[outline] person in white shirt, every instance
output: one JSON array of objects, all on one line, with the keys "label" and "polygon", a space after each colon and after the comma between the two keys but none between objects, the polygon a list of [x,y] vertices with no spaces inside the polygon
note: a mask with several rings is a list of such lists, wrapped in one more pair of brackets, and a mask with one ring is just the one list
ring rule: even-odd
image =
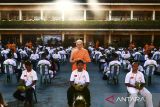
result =
[{"label": "person in white shirt", "polygon": [[77,67],[77,69],[72,72],[70,79],[71,86],[69,88],[67,92],[68,103],[69,107],[72,107],[74,95],[78,92],[81,92],[85,99],[87,104],[87,107],[91,106],[90,105],[90,92],[88,88],[88,86],[90,82],[90,80],[88,72],[84,70],[84,62],[82,60],[78,60],[76,63]]},{"label": "person in white shirt", "polygon": [[[25,61],[25,66],[26,70],[23,71],[21,76],[20,79],[21,79],[20,82],[20,87],[19,85],[16,91],[15,91],[13,95],[14,97],[15,98],[21,101],[25,101],[25,105],[27,103],[28,105],[28,102],[30,106],[28,107],[32,107],[31,106],[33,99],[33,93],[35,89],[36,81],[38,80],[37,73],[32,69],[32,65],[30,61]],[[22,93],[25,93],[25,96],[22,95]]]},{"label": "person in white shirt", "polygon": [[127,91],[129,92],[130,96],[131,99],[133,99],[129,101],[129,107],[134,107],[136,100],[132,100],[136,98],[137,98],[137,94],[139,93],[144,97],[146,101],[145,100],[146,104],[146,107],[153,107],[152,96],[152,94],[144,87],[145,83],[145,81],[144,76],[142,72],[138,71],[138,66],[139,66],[138,62],[134,62],[132,66],[132,71],[131,71],[128,73],[127,74],[125,78],[125,84],[127,87]]},{"label": "person in white shirt", "polygon": [[[12,59],[12,55],[13,56],[11,52],[7,54],[8,59],[7,59],[2,63],[5,65],[12,65],[14,67],[12,68],[9,67],[9,73],[12,74],[13,74],[16,66],[16,64],[15,60]],[[5,73],[7,73],[7,68],[4,68]]]},{"label": "person in white shirt", "polygon": [[66,54],[65,50],[62,49],[64,48],[60,48],[60,51],[58,53],[60,56],[62,62],[65,62],[66,60]]},{"label": "person in white shirt", "polygon": [[103,71],[104,69],[104,65],[106,61],[106,57],[107,56],[104,55],[100,56],[99,63],[99,71]]},{"label": "person in white shirt", "polygon": [[[49,69],[49,73],[51,78],[53,78],[55,75],[56,71],[54,71],[50,70],[51,66],[51,63],[47,60],[46,59],[46,54],[44,53],[41,55],[42,59],[38,62],[37,66],[42,65],[48,65]],[[48,74],[48,72],[45,72],[45,74]]]},{"label": "person in white shirt", "polygon": [[109,63],[108,67],[106,71],[105,73],[104,71],[104,75],[106,78],[107,80],[109,78],[110,68],[112,65],[116,64],[120,66],[121,66],[121,63],[118,59],[118,54],[114,53],[113,53],[112,57],[113,55],[113,60],[110,62]]},{"label": "person in white shirt", "polygon": [[152,64],[156,66],[157,67],[158,66],[156,61],[151,59],[152,58],[152,54],[150,54],[152,53],[148,54],[148,60],[145,61],[144,66],[145,68],[147,65],[151,65]]},{"label": "person in white shirt", "polygon": [[31,63],[32,61],[33,68],[36,72],[37,65],[38,59],[39,61],[39,56],[34,49],[33,52],[30,57]]},{"label": "person in white shirt", "polygon": [[150,72],[146,72],[150,70],[148,69],[147,68],[148,65],[154,65],[155,66],[154,70],[152,74],[154,74],[154,71],[157,69],[155,68],[159,66],[158,65],[156,61],[150,58],[152,58],[152,53],[149,53],[148,55],[148,59],[146,60],[144,64],[144,68],[146,69],[144,72],[147,76],[149,73]]},{"label": "person in white shirt", "polygon": [[22,60],[26,60],[28,56],[28,55],[25,49],[23,47],[20,51],[21,58]]},{"label": "person in white shirt", "polygon": [[156,60],[156,61],[160,60],[160,51],[156,50],[158,51],[154,52],[152,59]]},{"label": "person in white shirt", "polygon": [[102,53],[98,50],[100,49],[95,50],[95,52],[93,58],[96,62],[98,62],[100,58],[101,55],[102,57]]},{"label": "person in white shirt", "polygon": [[2,56],[6,59],[7,59],[7,55],[9,52],[9,50],[5,48],[3,48],[5,49],[1,51]]},{"label": "person in white shirt", "polygon": [[58,49],[57,51],[56,49],[54,54],[52,54],[52,57],[54,61],[57,65],[58,66],[57,71],[60,71],[60,62],[61,56],[58,52]]},{"label": "person in white shirt", "polygon": [[135,61],[140,61],[140,57],[143,55],[137,50],[136,52],[131,55],[133,56]]}]

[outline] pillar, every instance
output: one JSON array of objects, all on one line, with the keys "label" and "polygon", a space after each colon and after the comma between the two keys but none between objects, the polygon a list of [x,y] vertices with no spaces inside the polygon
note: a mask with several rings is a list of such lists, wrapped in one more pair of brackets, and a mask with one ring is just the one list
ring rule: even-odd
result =
[{"label": "pillar", "polygon": [[64,14],[64,9],[62,12],[62,21],[66,20],[65,19]]},{"label": "pillar", "polygon": [[40,19],[43,20],[44,20],[43,15],[43,10],[41,10],[40,13]]},{"label": "pillar", "polygon": [[0,12],[0,21],[1,19],[1,10]]},{"label": "pillar", "polygon": [[104,37],[104,46],[105,48],[108,44],[108,41],[107,34],[105,34]]},{"label": "pillar", "polygon": [[62,32],[62,42],[64,42],[65,38],[65,34],[66,33]]},{"label": "pillar", "polygon": [[22,20],[22,10],[19,10],[19,20]]},{"label": "pillar", "polygon": [[2,38],[1,35],[0,33],[0,35],[0,42]]},{"label": "pillar", "polygon": [[113,11],[109,10],[109,21],[113,20],[112,19],[112,12]]},{"label": "pillar", "polygon": [[154,33],[152,33],[151,42],[152,44],[154,41]]},{"label": "pillar", "polygon": [[130,19],[133,20],[133,10],[131,10],[130,15]]},{"label": "pillar", "polygon": [[155,10],[153,10],[152,17],[153,22],[155,19]]},{"label": "pillar", "polygon": [[20,33],[20,42],[22,45],[23,40],[22,42],[22,33]]},{"label": "pillar", "polygon": [[86,47],[86,43],[87,41],[86,40],[87,36],[85,31],[84,36],[84,44]]},{"label": "pillar", "polygon": [[84,10],[84,21],[86,21],[86,10]]},{"label": "pillar", "polygon": [[130,34],[130,44],[133,40],[133,36],[134,35]]},{"label": "pillar", "polygon": [[108,44],[111,44],[111,33],[109,33]]}]

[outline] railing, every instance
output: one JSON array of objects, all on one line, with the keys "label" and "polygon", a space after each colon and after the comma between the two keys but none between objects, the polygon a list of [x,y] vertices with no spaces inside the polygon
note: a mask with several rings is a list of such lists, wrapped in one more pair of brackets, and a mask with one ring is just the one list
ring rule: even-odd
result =
[{"label": "railing", "polygon": [[33,28],[44,29],[46,28],[51,29],[55,28],[54,29],[86,29],[160,29],[160,21],[0,21],[0,27],[1,29],[14,28],[22,28],[20,29],[27,28]]}]

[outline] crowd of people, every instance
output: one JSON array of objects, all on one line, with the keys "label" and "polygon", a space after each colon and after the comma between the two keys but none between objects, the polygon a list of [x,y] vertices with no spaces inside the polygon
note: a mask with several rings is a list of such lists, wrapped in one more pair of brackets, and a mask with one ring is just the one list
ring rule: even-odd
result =
[{"label": "crowd of people", "polygon": [[[101,47],[96,48],[92,46],[89,46],[88,48],[92,61],[98,64],[99,64],[99,72],[100,70],[103,74],[103,79],[109,81],[111,76],[114,75],[118,76],[120,72],[124,71],[128,71],[127,72],[125,79],[125,83],[127,88],[127,92],[129,93],[131,97],[137,97],[138,93],[140,93],[146,100],[146,107],[153,107],[152,99],[152,95],[145,87],[145,83],[146,85],[148,81],[144,81],[149,77],[149,78],[157,72],[160,72],[159,70],[160,66],[160,49],[154,47],[154,46],[151,42],[151,45],[146,44],[144,47],[145,48],[139,47],[135,47],[135,43],[131,43],[128,48],[120,48],[122,47],[117,48],[117,49],[111,46],[107,48]],[[118,69],[115,74],[112,72],[111,66],[115,66],[114,65],[119,67],[115,68]],[[130,102],[129,103],[129,107],[134,107],[136,101],[132,101]],[[146,67],[151,66],[153,67],[153,70],[150,71],[150,70],[151,69]],[[140,86],[142,87],[137,87],[137,83],[138,83],[142,84]],[[151,80],[148,82],[150,82],[149,85],[151,84]]]},{"label": "crowd of people", "polygon": [[[1,69],[1,73],[7,73],[6,67],[3,65],[8,65],[8,64],[13,66],[14,70],[10,70],[10,74],[17,73],[17,81],[20,85],[14,93],[13,96],[17,99],[21,101],[25,101],[26,100],[30,103],[32,100],[32,96],[35,89],[36,82],[38,79],[37,73],[38,69],[37,69],[39,65],[43,64],[48,65],[49,69],[49,75],[53,78],[55,77],[56,73],[60,71],[60,64],[65,63],[68,59],[72,66],[72,71],[70,79],[71,86],[69,88],[67,92],[68,104],[71,107],[73,106],[74,98],[77,92],[78,94],[80,91],[86,101],[87,107],[91,106],[90,99],[90,92],[88,88],[90,81],[89,74],[87,71],[87,63],[94,62],[99,65],[99,69],[103,74],[103,79],[109,81],[110,76],[111,72],[111,66],[115,65],[115,64],[119,66],[119,72],[117,74],[123,71],[126,71],[125,84],[127,88],[127,92],[129,93],[131,97],[136,97],[138,93],[142,94],[146,99],[146,107],[153,107],[152,99],[152,95],[145,87],[146,82],[144,76],[149,75],[146,69],[147,65],[154,65],[156,69],[153,70],[156,71],[160,66],[160,50],[155,48],[153,44],[149,45],[145,44],[144,48],[139,47],[135,47],[134,43],[130,43],[129,48],[115,48],[111,46],[107,48],[101,47],[97,45],[95,47],[89,44],[88,49],[84,48],[82,40],[77,40],[75,46],[76,47],[71,47],[65,48],[62,46],[37,45],[36,47],[32,46],[32,43],[28,43],[24,46],[17,46],[13,43],[9,45],[7,43],[6,47],[2,47],[0,51]],[[136,101],[129,102],[129,107],[134,107]],[[136,83],[140,83],[141,87],[137,87]],[[1,105],[4,105],[4,101],[0,100]],[[25,92],[26,93],[25,97],[20,94]]]},{"label": "crowd of people", "polygon": [[[34,96],[32,96],[35,89],[36,82],[38,79],[38,75],[40,67],[40,65],[47,65],[49,70],[49,73],[50,74],[47,74],[48,72],[45,72],[45,75],[48,75],[51,77],[52,80],[56,75],[56,73],[60,71],[60,64],[65,64],[70,55],[72,48],[73,47],[64,48],[61,46],[60,46],[39,45],[34,47],[33,48],[32,43],[28,42],[25,46],[17,46],[13,43],[9,43],[5,46],[0,49],[0,74],[2,75],[6,75],[7,81],[7,82],[12,81],[10,75],[16,74],[17,81],[19,85],[18,86],[16,92],[14,92],[13,96],[18,100],[27,102],[28,100],[28,104],[31,104],[32,98]],[[24,97],[22,94],[22,93],[26,93]],[[0,105],[5,105],[1,102],[2,104]]]}]

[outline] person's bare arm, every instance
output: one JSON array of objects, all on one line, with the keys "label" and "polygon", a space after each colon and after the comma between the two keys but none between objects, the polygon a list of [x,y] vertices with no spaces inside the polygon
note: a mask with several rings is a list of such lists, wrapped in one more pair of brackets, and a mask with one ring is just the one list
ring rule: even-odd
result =
[{"label": "person's bare arm", "polygon": [[73,56],[73,50],[72,50],[70,58],[70,63],[75,63]]}]

